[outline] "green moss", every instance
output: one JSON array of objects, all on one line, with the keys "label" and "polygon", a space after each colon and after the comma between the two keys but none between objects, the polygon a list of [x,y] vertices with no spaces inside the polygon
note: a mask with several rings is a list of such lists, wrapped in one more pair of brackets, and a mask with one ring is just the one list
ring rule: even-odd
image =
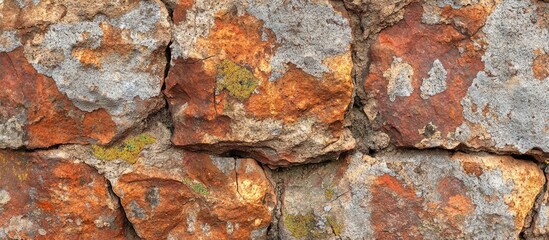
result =
[{"label": "green moss", "polygon": [[284,223],[285,225],[294,237],[298,238],[302,238],[306,237],[310,233],[311,233],[315,225],[314,217],[312,213],[304,215],[285,215],[284,218]]},{"label": "green moss", "polygon": [[204,184],[193,180],[189,178],[183,178],[182,182],[188,187],[195,192],[201,195],[206,196],[210,194],[209,190],[208,189]]},{"label": "green moss", "polygon": [[331,227],[335,235],[338,236],[342,233],[344,226],[344,224],[343,223],[339,223],[336,219],[336,218],[332,216],[327,216],[329,217],[326,217],[328,223]]},{"label": "green moss", "polygon": [[218,92],[224,89],[228,91],[231,96],[235,97],[241,101],[243,101],[250,97],[250,96],[256,88],[258,84],[259,80],[253,76],[253,73],[249,70],[245,68],[240,66],[233,62],[225,59],[217,66],[217,74],[218,80],[216,86],[216,91]]},{"label": "green moss", "polygon": [[140,134],[140,135],[127,139],[121,144],[109,147],[104,147],[96,145],[92,146],[92,154],[97,158],[103,160],[110,161],[118,159],[123,160],[131,164],[133,164],[137,161],[137,157],[144,147],[153,143],[157,140],[151,136],[147,134]]}]

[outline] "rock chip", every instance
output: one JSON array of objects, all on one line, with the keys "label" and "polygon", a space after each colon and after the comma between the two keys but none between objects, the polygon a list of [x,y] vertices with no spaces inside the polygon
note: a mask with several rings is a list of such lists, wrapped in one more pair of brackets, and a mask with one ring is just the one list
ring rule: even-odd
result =
[{"label": "rock chip", "polygon": [[0,3],[0,62],[0,81],[3,87],[0,91],[0,148],[43,148],[59,144],[76,143],[96,143],[105,144],[164,105],[161,93],[166,62],[165,50],[171,38],[170,22],[166,8],[160,1],[127,1],[120,3],[109,1],[96,1],[92,2],[64,0],[48,1],[5,0]]},{"label": "rock chip", "polygon": [[442,151],[402,151],[400,152],[379,154],[375,158],[357,153],[342,161],[293,168],[274,174],[275,181],[280,184],[276,187],[281,188],[281,215],[279,219],[279,236],[283,239],[470,239],[517,239],[524,225],[525,218],[532,208],[536,197],[543,187],[545,181],[543,173],[534,163],[503,156],[480,154],[449,153]]},{"label": "rock chip", "polygon": [[206,149],[219,153],[238,151],[265,163],[278,166],[322,160],[329,157],[334,158],[342,152],[353,148],[355,144],[349,130],[345,128],[344,115],[350,103],[353,90],[351,75],[352,66],[350,45],[352,40],[350,25],[345,8],[329,1],[296,0],[284,1],[235,0],[223,1],[199,0],[195,1],[180,1],[174,10],[174,42],[172,46],[172,65],[166,84],[166,94],[175,126],[175,132],[172,140],[174,144],[199,149]]},{"label": "rock chip", "polygon": [[124,221],[124,214],[118,199],[110,190],[108,181],[93,168],[85,164],[72,162],[71,159],[49,158],[40,155],[47,152],[34,153],[0,150],[0,239],[126,239],[126,225]]},{"label": "rock chip", "polygon": [[[515,0],[481,1],[425,1],[411,4],[406,8],[403,20],[381,31],[374,41],[370,52],[371,63],[364,87],[365,91],[375,96],[385,132],[390,136],[393,143],[401,147],[427,148],[440,147],[451,149],[459,146],[500,153],[530,154],[541,160],[546,159],[549,155],[549,100],[546,96],[549,90],[547,54],[549,50],[549,32],[542,24],[545,16],[537,12],[546,12],[537,1],[519,1]],[[402,66],[410,66],[402,76],[388,73],[394,71],[396,58]]]}]

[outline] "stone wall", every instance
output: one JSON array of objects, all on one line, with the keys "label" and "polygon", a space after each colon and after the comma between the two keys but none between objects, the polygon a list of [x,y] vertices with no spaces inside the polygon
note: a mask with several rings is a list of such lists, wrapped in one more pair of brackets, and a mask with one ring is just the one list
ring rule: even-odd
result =
[{"label": "stone wall", "polygon": [[549,192],[547,185],[549,154],[549,2],[545,0],[95,0],[0,0],[0,239],[545,239],[549,238]]}]

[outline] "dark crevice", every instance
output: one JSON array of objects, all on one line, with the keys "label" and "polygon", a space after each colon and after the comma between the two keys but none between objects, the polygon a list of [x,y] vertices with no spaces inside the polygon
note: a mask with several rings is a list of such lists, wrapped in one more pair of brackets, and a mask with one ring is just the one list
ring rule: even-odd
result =
[{"label": "dark crevice", "polygon": [[336,238],[340,240],[342,239],[336,232],[336,231],[330,222],[328,222],[328,224],[332,233]]},{"label": "dark crevice", "polygon": [[[277,177],[273,177],[271,181],[274,182],[276,199],[277,199],[275,207],[273,210],[273,215],[272,220],[270,224],[267,229],[267,240],[281,240],[282,238],[280,233],[282,228],[283,223],[281,217],[282,219],[282,204],[283,196],[285,191],[284,186],[284,179]],[[273,171],[273,175],[276,176],[278,172],[282,172],[281,168]]]},{"label": "dark crevice", "polygon": [[16,148],[0,148],[0,150],[7,150],[16,152],[27,153],[31,153],[39,151],[45,151],[54,150],[58,150],[61,146],[70,145],[88,145],[86,144],[69,143],[67,144],[55,144],[50,146],[44,147],[36,147],[30,148],[24,145]]},{"label": "dark crevice", "polygon": [[239,184],[237,168],[237,158],[233,158],[234,164],[234,170],[236,186],[236,190],[238,195],[242,197],[241,192],[240,194]]},{"label": "dark crevice", "polygon": [[119,207],[123,217],[124,222],[125,234],[125,239],[130,240],[141,240],[141,239],[136,232],[134,227],[130,220],[129,220],[127,216],[126,211],[121,203],[120,197],[115,193],[109,180],[107,182],[108,193],[113,197],[116,198],[118,206]]},{"label": "dark crevice", "polygon": [[510,156],[516,159],[525,160],[525,161],[538,162],[534,157],[529,155],[515,154],[511,154]]},{"label": "dark crevice", "polygon": [[173,43],[173,41],[170,41],[166,47],[165,52],[166,61],[166,65],[164,71],[164,83],[162,87],[162,92],[165,90],[166,86],[165,82],[168,77],[169,72],[171,67],[171,61],[172,55],[171,50],[171,46]]}]

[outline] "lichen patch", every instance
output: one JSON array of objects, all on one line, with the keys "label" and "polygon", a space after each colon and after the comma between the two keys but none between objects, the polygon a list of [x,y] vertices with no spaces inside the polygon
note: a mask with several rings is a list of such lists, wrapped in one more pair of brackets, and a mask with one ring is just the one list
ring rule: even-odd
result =
[{"label": "lichen patch", "polygon": [[422,79],[424,80],[420,88],[421,92],[421,97],[424,99],[428,99],[433,96],[446,90],[447,86],[447,72],[440,60],[436,59],[433,63],[432,67],[428,73],[430,77]]},{"label": "lichen patch", "polygon": [[243,101],[250,97],[258,85],[259,79],[256,78],[251,71],[229,60],[224,60],[217,66],[217,75],[216,92],[219,92],[225,89],[229,92],[230,95],[236,98],[241,101]]},{"label": "lichen patch", "polygon": [[147,134],[141,134],[139,135],[125,140],[122,144],[114,146],[108,147],[97,146],[97,145],[92,146],[92,153],[96,158],[107,161],[117,160],[117,159],[125,161],[133,165],[137,160],[137,158],[142,149],[148,145],[153,143],[157,140],[151,136]]},{"label": "lichen patch", "polygon": [[390,68],[385,71],[382,76],[389,80],[388,81],[387,89],[387,93],[391,101],[394,102],[397,96],[402,97],[410,96],[413,91],[412,80],[413,75],[414,71],[411,65],[405,62],[400,58],[394,57]]}]

